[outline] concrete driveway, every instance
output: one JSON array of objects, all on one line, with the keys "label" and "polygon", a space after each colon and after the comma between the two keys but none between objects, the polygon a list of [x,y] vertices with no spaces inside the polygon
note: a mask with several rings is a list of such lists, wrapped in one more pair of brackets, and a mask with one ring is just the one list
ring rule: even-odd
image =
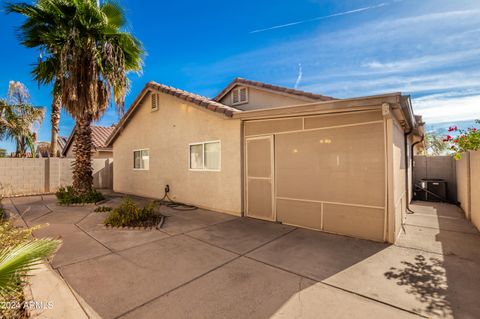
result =
[{"label": "concrete driveway", "polygon": [[[50,263],[75,291],[102,318],[413,318],[417,317],[476,318],[480,312],[480,304],[477,299],[480,292],[480,234],[464,219],[458,207],[445,204],[417,203],[411,207],[417,213],[408,215],[404,231],[396,246],[329,234],[203,210],[180,212],[161,207],[168,217],[162,230],[118,230],[106,229],[101,225],[107,213],[94,213],[92,206],[66,208],[57,206],[53,196],[15,198],[10,200],[28,225],[47,223],[51,225],[36,232],[36,236],[61,236],[65,243]],[[108,205],[115,205],[121,198],[112,196]]]}]

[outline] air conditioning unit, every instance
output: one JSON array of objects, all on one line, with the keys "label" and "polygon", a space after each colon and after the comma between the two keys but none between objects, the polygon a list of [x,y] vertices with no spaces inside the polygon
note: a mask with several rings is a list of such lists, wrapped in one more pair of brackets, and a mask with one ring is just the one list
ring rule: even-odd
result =
[{"label": "air conditioning unit", "polygon": [[443,202],[447,201],[447,182],[442,179],[423,179],[416,185],[414,195],[415,199],[427,201]]}]

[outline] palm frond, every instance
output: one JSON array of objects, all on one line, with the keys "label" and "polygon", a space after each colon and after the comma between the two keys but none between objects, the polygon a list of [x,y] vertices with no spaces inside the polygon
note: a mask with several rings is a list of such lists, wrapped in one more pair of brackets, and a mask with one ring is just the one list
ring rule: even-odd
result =
[{"label": "palm frond", "polygon": [[5,294],[15,288],[17,277],[21,274],[30,270],[44,259],[52,255],[59,247],[61,243],[59,240],[49,239],[40,239],[21,244],[13,248],[7,249],[0,251],[0,295]]}]

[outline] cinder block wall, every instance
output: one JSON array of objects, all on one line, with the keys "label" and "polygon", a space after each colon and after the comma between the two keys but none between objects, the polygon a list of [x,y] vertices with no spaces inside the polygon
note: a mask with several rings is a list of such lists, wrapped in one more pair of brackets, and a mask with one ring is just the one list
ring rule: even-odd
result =
[{"label": "cinder block wall", "polygon": [[461,206],[464,211],[467,218],[480,230],[480,151],[463,154],[462,159],[456,162],[457,174],[458,196]]},{"label": "cinder block wall", "polygon": [[[0,158],[0,195],[7,196],[38,194],[56,192],[60,186],[67,186],[72,184],[72,168],[74,160],[66,158]],[[113,159],[94,159],[92,163],[94,170],[94,188],[107,188],[111,189],[113,184]]]},{"label": "cinder block wall", "polygon": [[45,171],[45,167],[47,163],[47,159],[17,158],[0,158],[0,183],[3,189],[0,192],[5,195],[28,194],[36,194],[44,192],[46,184]]}]

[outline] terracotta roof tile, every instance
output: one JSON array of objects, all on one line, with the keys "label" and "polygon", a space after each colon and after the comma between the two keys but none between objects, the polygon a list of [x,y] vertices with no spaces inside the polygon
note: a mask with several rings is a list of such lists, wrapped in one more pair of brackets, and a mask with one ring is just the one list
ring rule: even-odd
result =
[{"label": "terracotta roof tile", "polygon": [[[198,105],[207,108],[208,110],[215,111],[220,113],[224,113],[228,116],[231,116],[236,112],[242,112],[237,109],[220,103],[212,100],[206,97],[192,93],[172,87],[151,81],[147,85],[147,87],[157,90],[161,92],[169,94],[184,100]],[[229,115],[225,111],[230,109]]]},{"label": "terracotta roof tile", "polygon": [[106,127],[102,126],[91,126],[92,132],[92,139],[93,145],[96,149],[100,148],[104,148],[108,146],[106,146],[106,141],[107,141],[110,135],[114,130],[115,126]]},{"label": "terracotta roof tile", "polygon": [[326,101],[331,100],[335,100],[335,98],[318,94],[294,89],[265,83],[256,81],[253,81],[241,78],[235,78],[231,83],[216,96],[213,100],[218,102],[221,98],[237,84],[242,84],[271,90],[298,96],[306,97],[315,100]]}]

